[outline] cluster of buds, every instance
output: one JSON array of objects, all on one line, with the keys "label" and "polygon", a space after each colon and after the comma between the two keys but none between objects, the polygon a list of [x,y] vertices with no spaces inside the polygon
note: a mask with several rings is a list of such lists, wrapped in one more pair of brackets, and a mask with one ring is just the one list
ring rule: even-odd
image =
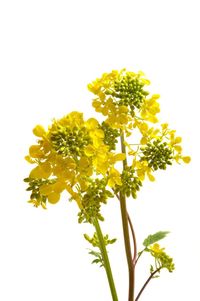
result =
[{"label": "cluster of buds", "polygon": [[[91,244],[92,244],[93,247],[99,247],[99,241],[96,231],[93,236],[94,237],[89,237],[89,235],[85,234],[84,233],[84,238]],[[116,238],[112,239],[109,239],[109,237],[107,233],[103,238],[104,240],[105,246],[109,245],[110,244],[114,244],[112,243],[116,242],[117,239]]]},{"label": "cluster of buds", "polygon": [[153,170],[161,169],[165,170],[167,165],[172,165],[173,157],[173,152],[171,148],[170,149],[166,142],[162,142],[162,140],[158,139],[157,139],[152,142],[148,142],[145,147],[141,147],[142,154],[141,159],[141,161],[147,161],[149,167],[155,169]]},{"label": "cluster of buds", "polygon": [[120,131],[118,129],[114,129],[107,124],[108,123],[102,122],[101,129],[103,130],[104,134],[104,143],[109,146],[110,151],[111,150],[115,150],[116,149],[116,145],[118,141],[117,139],[120,135]]},{"label": "cluster of buds", "polygon": [[134,112],[135,108],[140,109],[144,99],[149,94],[148,92],[144,90],[145,83],[140,79],[140,75],[138,74],[131,73],[125,74],[127,73],[120,75],[122,76],[118,79],[114,81],[114,85],[113,90],[111,89],[106,90],[105,94],[113,96],[116,100],[116,103],[121,106],[122,105],[129,107],[131,114],[134,115]]},{"label": "cluster of buds", "polygon": [[126,169],[122,171],[121,177],[122,185],[118,185],[115,190],[117,194],[119,191],[121,192],[128,197],[132,196],[135,200],[137,196],[137,191],[139,191],[141,186],[142,186],[142,183],[138,176],[135,173],[135,171],[133,167],[131,165],[130,167],[126,167]]},{"label": "cluster of buds", "polygon": [[79,213],[78,214],[78,219],[79,223],[83,222],[87,222],[92,223],[94,218],[96,218],[102,221],[104,219],[100,212],[101,207],[101,203],[106,204],[108,198],[113,197],[113,195],[110,191],[106,189],[107,184],[105,179],[98,179],[98,178],[94,180],[90,180],[90,184],[88,187],[86,192],[82,194],[81,199],[81,209]]},{"label": "cluster of buds", "polygon": [[74,156],[81,156],[83,153],[84,147],[90,143],[91,139],[86,128],[84,127],[80,128],[80,129],[77,127],[71,128],[59,125],[56,130],[53,130],[50,135],[50,139],[52,143],[53,148],[60,154],[67,156],[71,155]]}]

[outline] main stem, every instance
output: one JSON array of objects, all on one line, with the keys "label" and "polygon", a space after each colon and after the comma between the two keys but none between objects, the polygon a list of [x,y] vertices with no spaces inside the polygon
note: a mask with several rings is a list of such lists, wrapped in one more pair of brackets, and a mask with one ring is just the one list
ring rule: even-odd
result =
[{"label": "main stem", "polygon": [[111,268],[107,252],[103,236],[99,223],[97,218],[94,218],[93,223],[94,227],[95,227],[99,242],[100,249],[101,253],[103,259],[104,267],[106,271],[107,276],[113,301],[118,301],[117,293],[116,290],[113,277]]},{"label": "main stem", "polygon": [[[128,265],[129,277],[129,288],[128,301],[134,301],[134,286],[135,282],[134,267],[134,263],[132,259],[131,246],[130,241],[129,230],[128,221],[128,217],[126,205],[126,200],[125,196],[121,191],[120,194],[120,204],[122,221],[124,238],[125,247],[127,260]],[[121,133],[121,147],[122,153],[126,154],[126,150],[124,142],[124,135],[122,131]],[[127,165],[127,161],[126,158],[123,162],[123,169],[125,169]]]}]

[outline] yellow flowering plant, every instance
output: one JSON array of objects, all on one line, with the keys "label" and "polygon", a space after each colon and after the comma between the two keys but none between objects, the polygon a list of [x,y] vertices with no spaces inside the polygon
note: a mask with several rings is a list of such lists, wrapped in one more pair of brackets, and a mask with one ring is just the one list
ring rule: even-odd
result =
[{"label": "yellow flowering plant", "polygon": [[[116,239],[110,239],[108,235],[103,235],[100,225],[104,220],[101,211],[101,206],[107,203],[108,199],[115,197],[120,203],[124,241],[128,267],[129,279],[128,301],[137,301],[151,279],[157,277],[164,268],[170,272],[174,270],[173,259],[159,246],[158,241],[164,238],[169,233],[165,231],[160,231],[147,237],[143,243],[144,249],[138,253],[135,233],[131,218],[127,211],[127,199],[136,197],[146,178],[151,181],[155,181],[155,174],[158,169],[164,170],[174,163],[190,163],[190,157],[182,155],[181,138],[176,135],[176,131],[169,128],[167,123],[159,123],[157,115],[160,111],[159,94],[150,95],[146,88],[150,83],[142,72],[135,73],[124,70],[105,73],[99,78],[89,84],[88,88],[95,96],[92,103],[95,111],[103,115],[103,123],[93,117],[85,120],[82,112],[72,112],[59,119],[54,119],[46,131],[40,124],[33,129],[33,133],[37,138],[36,144],[30,146],[28,155],[24,158],[34,166],[28,177],[23,180],[29,185],[26,191],[30,191],[30,203],[37,207],[47,208],[48,204],[56,204],[60,199],[62,192],[67,191],[69,195],[69,199],[76,202],[78,206],[78,223],[90,223],[96,229],[92,238],[88,234],[83,235],[93,248],[89,252],[94,258],[93,262],[105,268],[113,301],[118,301],[117,293],[107,251],[107,246],[114,243]],[[150,265],[150,273],[149,277],[139,292],[135,294],[135,267],[143,253],[149,254],[153,259],[154,264]]]}]

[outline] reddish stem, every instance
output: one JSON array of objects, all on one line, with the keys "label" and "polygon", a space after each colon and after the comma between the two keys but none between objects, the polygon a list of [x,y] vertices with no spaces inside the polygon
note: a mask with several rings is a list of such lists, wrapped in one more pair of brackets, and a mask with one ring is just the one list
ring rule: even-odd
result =
[{"label": "reddish stem", "polygon": [[136,262],[137,252],[137,248],[136,237],[132,222],[128,213],[127,211],[128,220],[132,235],[134,247],[133,263],[135,267]]},{"label": "reddish stem", "polygon": [[135,300],[136,301],[138,301],[139,298],[146,287],[147,285],[156,273],[160,271],[162,267],[160,267],[157,269],[152,273],[151,274],[146,281],[138,294]]}]

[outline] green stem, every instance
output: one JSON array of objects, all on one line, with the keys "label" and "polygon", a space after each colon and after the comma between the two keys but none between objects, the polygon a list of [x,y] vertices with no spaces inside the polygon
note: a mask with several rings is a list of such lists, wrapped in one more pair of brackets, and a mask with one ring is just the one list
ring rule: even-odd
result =
[{"label": "green stem", "polygon": [[94,227],[95,227],[99,242],[101,254],[103,259],[104,267],[106,271],[107,276],[113,301],[118,301],[117,293],[116,290],[113,277],[111,268],[107,252],[103,236],[99,223],[97,218],[94,218],[93,223]]},{"label": "green stem", "polygon": [[[130,241],[129,230],[128,221],[128,217],[126,205],[126,199],[125,195],[121,192],[120,193],[120,204],[122,221],[124,240],[125,248],[128,266],[129,276],[129,286],[128,301],[134,301],[134,290],[135,282],[134,263],[132,259],[131,246]],[[126,148],[124,142],[124,135],[122,131],[121,133],[121,147],[122,153],[126,154]],[[125,169],[127,165],[127,161],[126,158],[123,162],[123,169]]]},{"label": "green stem", "polygon": [[[122,131],[121,132],[121,137],[120,135],[121,141],[121,146],[122,154],[123,152],[126,156],[126,147],[124,143],[125,142],[124,137],[124,135]],[[125,169],[127,165],[127,159],[126,157],[124,161],[123,159],[123,169]]]},{"label": "green stem", "polygon": [[126,206],[126,200],[125,196],[121,193],[120,194],[120,201],[121,213],[123,229],[124,239],[126,254],[128,266],[129,276],[129,290],[128,301],[134,301],[134,265],[133,263],[131,249],[129,232],[128,225],[128,220]]}]

